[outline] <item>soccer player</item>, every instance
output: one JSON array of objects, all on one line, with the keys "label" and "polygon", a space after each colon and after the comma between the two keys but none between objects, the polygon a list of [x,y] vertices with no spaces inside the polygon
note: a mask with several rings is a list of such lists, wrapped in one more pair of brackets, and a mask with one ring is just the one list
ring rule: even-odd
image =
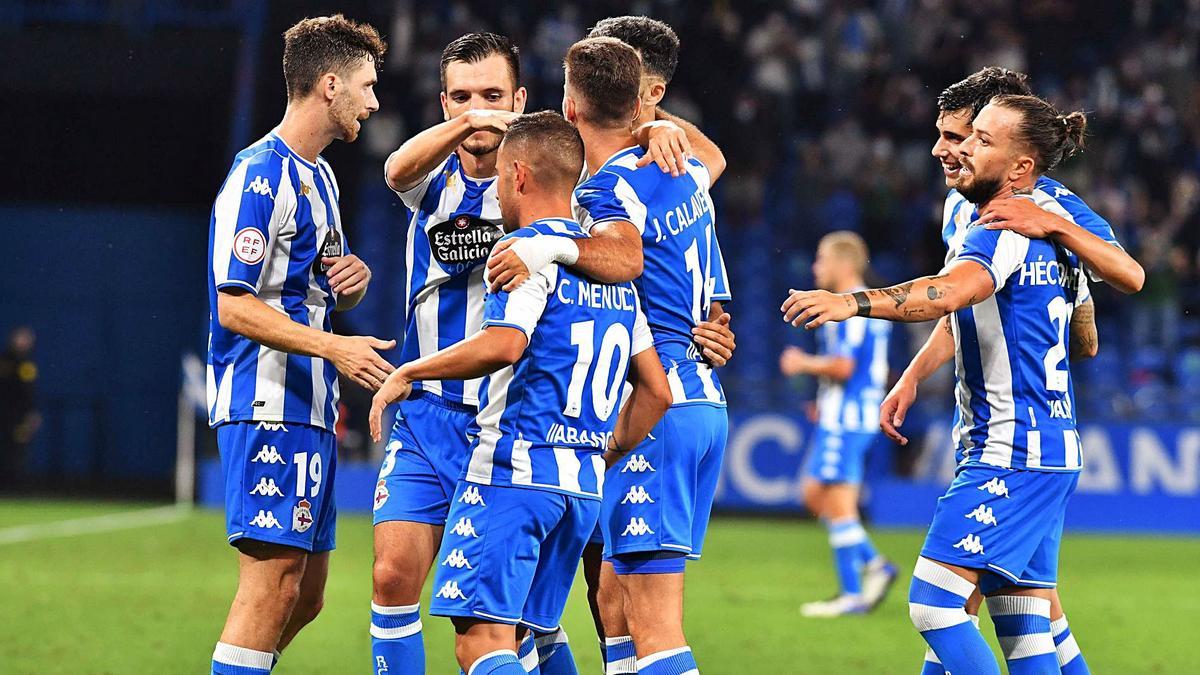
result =
[{"label": "soccer player", "polygon": [[569,49],[564,63],[566,79],[563,107],[566,118],[576,125],[583,139],[589,178],[575,190],[580,222],[593,233],[589,239],[573,240],[540,236],[518,239],[504,252],[509,253],[489,274],[513,273],[516,284],[552,262],[571,265],[600,280],[641,272],[636,283],[672,393],[673,405],[649,437],[605,477],[609,494],[602,509],[606,561],[618,576],[636,657],[635,670],[613,670],[613,653],[608,655],[609,672],[682,673],[697,668],[682,629],[682,590],[685,559],[700,557],[727,434],[726,402],[716,375],[696,346],[693,332],[711,304],[715,240],[713,205],[708,191],[712,179],[701,160],[687,159],[685,174],[675,177],[635,165],[644,155],[630,132],[631,121],[639,117],[641,65],[637,52],[618,40],[603,37],[583,39]]},{"label": "soccer player", "polygon": [[367,266],[349,251],[338,207],[339,189],[330,165],[318,154],[335,139],[353,142],[363,122],[379,105],[372,89],[386,45],[373,27],[337,16],[305,19],[285,32],[284,71],[289,102],[280,126],[237,155],[214,204],[210,223],[208,392],[210,425],[216,428],[225,478],[228,541],[239,550],[239,586],[212,660],[212,673],[248,675],[270,671],[279,653],[320,610],[335,530],[334,476],[336,467],[334,427],[337,419],[338,372],[372,391],[380,387],[393,367],[376,352],[395,345],[376,338],[332,335],[330,314],[351,309],[364,297],[372,274]]},{"label": "soccer player", "polygon": [[[1067,331],[1074,307],[1087,295],[1087,283],[1075,255],[1055,243],[974,224],[967,228],[955,257],[941,273],[888,288],[845,294],[794,290],[782,308],[785,320],[810,328],[858,315],[898,321],[922,321],[950,315],[957,352],[959,421],[955,429],[961,468],[945,496],[939,501],[910,589],[910,617],[948,673],[1000,673],[994,657],[963,609],[976,584],[984,591],[1010,674],[1057,672],[1059,666],[1050,624],[1051,589],[1056,585],[1058,549],[1066,503],[1077,482],[1081,458],[1069,369],[1065,368]],[[1004,194],[1028,195],[1044,206],[1050,202],[1033,191],[1038,177],[1081,148],[1086,119],[1082,112],[1062,115],[1037,97],[1004,95],[993,98],[974,120],[972,133],[959,147],[961,168],[957,188],[970,203],[986,207]]]},{"label": "soccer player", "polygon": [[[827,525],[841,592],[833,600],[805,603],[801,609],[804,616],[829,617],[867,612],[879,604],[896,577],[896,567],[877,551],[860,522],[858,506],[866,452],[879,437],[878,410],[886,386],[888,345],[891,323],[858,317],[839,324],[827,324],[821,329],[822,353],[810,354],[795,346],[788,347],[780,357],[781,372],[788,376],[804,374],[821,378],[817,404],[818,419],[805,463],[802,491],[807,508]],[[856,233],[841,231],[828,234],[820,241],[812,270],[817,286],[838,293],[862,290],[869,256],[865,242]]]},{"label": "soccer player", "polygon": [[[996,95],[1030,93],[1026,75],[998,67],[987,67],[945,89],[938,98],[939,113],[936,124],[940,135],[931,152],[941,163],[949,192],[944,210],[943,239],[949,250],[947,261],[953,257],[969,224],[979,215],[954,188],[961,173],[957,147],[971,134],[973,117]],[[1084,240],[1082,245],[1074,245],[1083,263],[1091,270],[1093,279],[1101,280],[1094,270],[1101,269],[1115,287],[1125,292],[1137,291],[1145,277],[1140,265],[1121,249],[1109,225],[1074,194],[1048,176],[1040,177],[1035,192],[1058,203],[1056,213],[1039,207],[1024,211],[1025,199],[998,200],[1009,220],[991,224],[1011,228],[1032,238],[1040,238],[1057,228],[1071,233],[1081,227],[1102,241],[1098,247],[1088,234],[1075,235]],[[954,339],[949,319],[944,317],[881,405],[881,428],[898,443],[908,443],[898,430],[915,398],[918,384],[955,355]],[[1051,616],[1057,651],[1065,674],[1087,673],[1086,665],[1071,634],[1056,589],[1052,597]],[[1092,300],[1088,299],[1075,309],[1069,329],[1071,360],[1093,357],[1098,347]],[[925,675],[939,675],[944,671],[931,649],[926,652]],[[976,624],[982,597],[976,592],[968,603],[966,610]]]},{"label": "soccer player", "polygon": [[[383,407],[410,394],[413,382],[459,380],[486,376],[480,388],[480,410],[471,429],[469,460],[457,484],[448,520],[456,525],[445,533],[439,553],[432,613],[453,618],[458,662],[468,675],[526,673],[517,653],[518,628],[551,632],[558,626],[583,548],[599,516],[606,454],[611,461],[643,439],[670,404],[670,390],[631,283],[605,284],[558,265],[547,265],[511,292],[488,293],[485,302],[483,329],[464,341],[399,367],[374,399],[371,414],[372,435],[379,439]],[[499,200],[504,224],[511,237],[587,238],[579,224],[571,219],[571,194],[583,162],[583,144],[577,131],[557,113],[541,112],[511,120],[497,155]],[[633,385],[629,403],[616,414],[627,368]],[[528,670],[537,670],[535,653]]]},{"label": "soccer player", "polygon": [[[414,136],[389,157],[385,165],[385,180],[412,212],[407,234],[408,306],[402,361],[410,361],[433,353],[479,332],[483,318],[484,262],[493,244],[503,235],[496,189],[496,153],[507,124],[525,109],[526,91],[520,84],[519,50],[507,37],[490,33],[471,33],[455,39],[444,49],[440,64],[444,121]],[[424,656],[419,607],[420,592],[437,551],[456,483],[469,453],[466,432],[478,409],[480,380],[419,382],[398,410],[374,497],[375,556],[371,630],[374,662],[407,671],[423,672]],[[564,634],[558,629],[543,641],[546,674],[554,673],[557,661],[570,671],[574,665]],[[680,145],[681,130],[660,126],[646,133],[646,142],[660,158]],[[713,332],[732,342],[727,326],[713,324]],[[637,275],[631,268],[625,282]]]}]

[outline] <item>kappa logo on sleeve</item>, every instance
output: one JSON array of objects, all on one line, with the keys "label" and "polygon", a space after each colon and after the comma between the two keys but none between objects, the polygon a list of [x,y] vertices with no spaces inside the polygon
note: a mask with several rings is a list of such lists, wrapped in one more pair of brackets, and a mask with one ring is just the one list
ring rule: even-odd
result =
[{"label": "kappa logo on sleeve", "polygon": [[274,200],[272,189],[267,179],[261,176],[256,176],[247,186],[244,192],[253,192],[260,195],[269,197]]}]

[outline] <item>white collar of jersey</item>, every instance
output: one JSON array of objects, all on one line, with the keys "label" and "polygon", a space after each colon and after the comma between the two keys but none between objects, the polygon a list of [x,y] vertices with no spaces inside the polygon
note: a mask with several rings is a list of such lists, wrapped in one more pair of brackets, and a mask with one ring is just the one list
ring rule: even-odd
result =
[{"label": "white collar of jersey", "polygon": [[291,148],[278,133],[278,127],[271,130],[270,135],[286,148],[289,154],[297,160],[309,168],[315,171],[317,170],[317,165],[305,159]]},{"label": "white collar of jersey", "polygon": [[[639,145],[635,145],[626,147],[616,152],[603,162],[598,172],[606,167],[618,158],[624,154],[639,149]],[[585,165],[585,172],[586,170],[586,163]]]}]

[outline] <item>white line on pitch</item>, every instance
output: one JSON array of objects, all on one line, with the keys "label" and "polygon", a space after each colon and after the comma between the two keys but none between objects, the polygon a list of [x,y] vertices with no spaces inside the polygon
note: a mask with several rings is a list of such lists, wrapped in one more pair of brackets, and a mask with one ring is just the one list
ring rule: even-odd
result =
[{"label": "white line on pitch", "polygon": [[37,523],[0,529],[0,545],[20,543],[38,540],[106,532],[172,523],[186,518],[190,511],[187,507],[172,505],[167,506],[43,523]]}]

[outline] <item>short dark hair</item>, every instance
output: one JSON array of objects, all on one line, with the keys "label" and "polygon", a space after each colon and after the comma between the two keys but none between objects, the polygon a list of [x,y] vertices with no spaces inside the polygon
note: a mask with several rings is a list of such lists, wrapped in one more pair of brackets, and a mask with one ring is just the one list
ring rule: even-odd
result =
[{"label": "short dark hair", "polygon": [[988,66],[943,90],[937,100],[938,109],[944,112],[953,112],[970,107],[972,120],[996,95],[1031,95],[1032,91],[1028,83],[1028,76],[1023,73],[996,66]]},{"label": "short dark hair", "polygon": [[440,63],[440,78],[442,90],[446,91],[446,68],[451,62],[458,61],[468,63],[477,63],[492,55],[502,56],[507,62],[513,82],[514,91],[520,87],[520,68],[519,49],[507,36],[486,32],[474,32],[460,36],[449,43],[442,52]]},{"label": "short dark hair", "polygon": [[562,187],[568,191],[578,183],[584,160],[584,145],[577,129],[558,113],[546,110],[522,115],[509,123],[502,143],[530,163],[538,180],[545,185]]},{"label": "short dark hair", "polygon": [[1083,149],[1087,120],[1085,113],[1079,111],[1063,114],[1048,102],[1035,96],[1025,95],[1001,95],[992,99],[991,104],[1021,113],[1022,119],[1015,129],[1015,139],[1034,150],[1036,171],[1040,174],[1052,170],[1063,160],[1076,154]]},{"label": "short dark hair", "polygon": [[311,93],[319,77],[330,72],[342,74],[365,58],[373,63],[377,72],[388,47],[372,25],[347,19],[341,13],[325,17],[305,18],[289,28],[284,34],[285,43],[283,61],[284,74],[289,99],[301,98]]},{"label": "short dark hair", "polygon": [[618,39],[634,48],[640,53],[643,65],[647,72],[663,79],[665,83],[670,83],[677,66],[680,41],[674,30],[665,22],[644,16],[623,16],[602,19],[589,30],[588,37],[610,37]]},{"label": "short dark hair", "polygon": [[598,37],[581,40],[570,47],[564,59],[569,87],[583,99],[584,107],[580,114],[588,121],[601,126],[614,127],[630,124],[636,111],[640,88],[641,62],[636,51],[630,46],[617,39],[608,37]]}]

